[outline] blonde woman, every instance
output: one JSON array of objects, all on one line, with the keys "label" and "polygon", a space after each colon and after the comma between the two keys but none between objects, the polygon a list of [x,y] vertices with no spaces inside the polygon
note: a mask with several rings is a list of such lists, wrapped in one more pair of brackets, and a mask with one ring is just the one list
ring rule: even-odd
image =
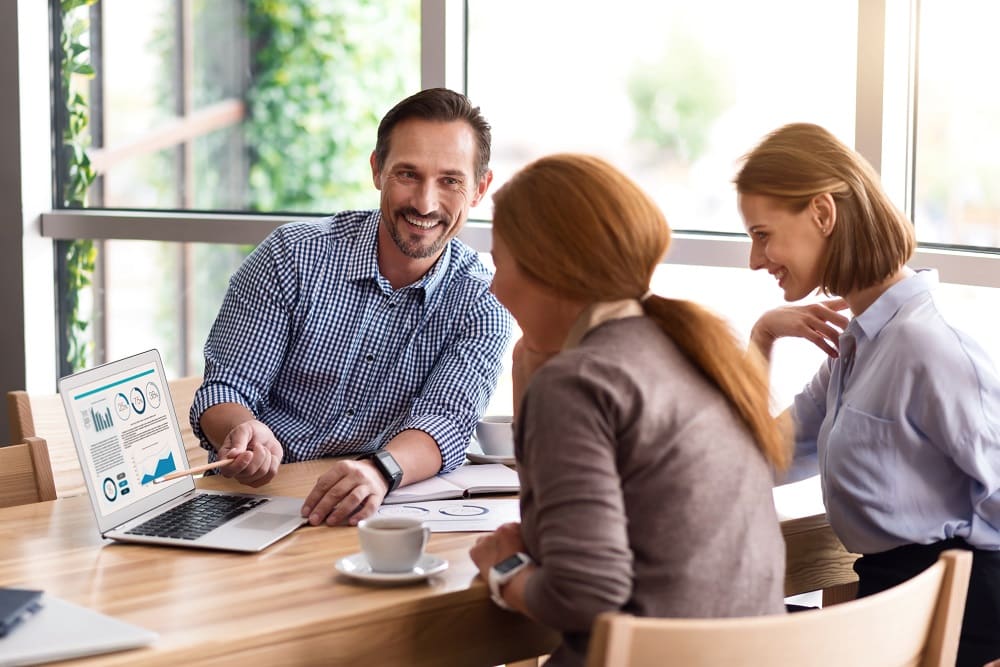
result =
[{"label": "blonde woman", "polygon": [[516,455],[521,483],[521,524],[509,524],[480,540],[470,553],[498,604],[528,615],[562,633],[564,641],[547,664],[554,666],[583,663],[593,619],[602,611],[619,610],[642,616],[679,617],[747,616],[783,612],[784,546],[771,496],[771,466],[784,467],[788,454],[768,410],[767,378],[756,358],[749,358],[721,320],[693,304],[650,294],[650,278],[669,245],[670,230],[660,210],[636,184],[601,159],[579,155],[557,155],[537,160],[514,176],[494,197],[493,256],[496,269],[492,291],[516,318],[524,334],[514,353]]},{"label": "blonde woman", "polygon": [[[749,267],[770,271],[791,302],[818,290],[841,298],[807,307],[786,307],[764,313],[753,329],[751,339],[767,358],[777,337],[804,336],[831,356],[792,404],[797,461],[817,456],[829,522],[848,550],[864,555],[854,564],[859,576],[859,597],[875,593],[907,580],[935,562],[941,550],[952,548],[972,549],[974,557],[957,664],[978,667],[1000,655],[1000,378],[981,346],[948,324],[935,305],[932,292],[937,283],[936,271],[913,271],[906,266],[916,246],[912,224],[891,203],[871,166],[821,126],[794,123],[776,130],[748,155],[736,180],[740,210],[752,242]],[[850,321],[838,311],[846,308],[854,315]]]}]

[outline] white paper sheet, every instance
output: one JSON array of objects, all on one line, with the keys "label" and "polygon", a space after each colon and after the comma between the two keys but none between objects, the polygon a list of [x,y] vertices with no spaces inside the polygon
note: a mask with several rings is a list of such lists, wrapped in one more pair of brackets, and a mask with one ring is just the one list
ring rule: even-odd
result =
[{"label": "white paper sheet", "polygon": [[414,502],[382,506],[377,513],[381,516],[410,516],[422,518],[432,532],[484,532],[494,530],[504,523],[520,521],[518,500],[514,498],[506,499],[484,498],[450,500]]}]

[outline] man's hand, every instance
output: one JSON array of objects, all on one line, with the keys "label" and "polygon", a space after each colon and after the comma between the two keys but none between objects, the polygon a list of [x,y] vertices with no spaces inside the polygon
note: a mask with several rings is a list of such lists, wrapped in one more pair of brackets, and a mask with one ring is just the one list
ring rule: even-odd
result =
[{"label": "man's hand", "polygon": [[343,460],[335,462],[328,471],[319,477],[314,487],[305,500],[301,513],[314,526],[324,523],[331,526],[346,522],[354,526],[361,520],[371,516],[376,512],[388,491],[388,486],[384,478],[370,460]]},{"label": "man's hand", "polygon": [[470,550],[470,556],[480,571],[480,575],[484,581],[488,580],[490,569],[496,564],[516,553],[526,551],[526,547],[521,534],[521,524],[516,522],[503,524],[492,533],[479,538]]},{"label": "man's hand", "polygon": [[832,300],[799,306],[789,306],[777,308],[766,312],[756,321],[751,333],[751,343],[755,344],[766,360],[770,358],[771,350],[776,339],[783,337],[799,337],[808,340],[834,359],[838,356],[838,342],[840,333],[848,326],[849,319],[838,312],[847,309],[848,305],[843,299],[838,298]]},{"label": "man's hand", "polygon": [[230,430],[217,452],[218,459],[232,458],[233,462],[218,469],[219,473],[226,477],[234,478],[241,483],[254,487],[259,487],[269,482],[276,474],[283,456],[283,449],[271,430],[261,422],[253,419],[238,424]]}]

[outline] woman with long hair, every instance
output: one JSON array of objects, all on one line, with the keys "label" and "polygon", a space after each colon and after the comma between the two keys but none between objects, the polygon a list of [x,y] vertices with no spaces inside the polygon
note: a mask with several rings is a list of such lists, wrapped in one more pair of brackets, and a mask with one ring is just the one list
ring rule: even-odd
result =
[{"label": "woman with long hair", "polygon": [[784,546],[771,495],[772,468],[783,468],[789,454],[769,410],[767,376],[756,354],[748,355],[723,321],[693,303],[652,295],[649,282],[670,241],[670,230],[660,210],[637,185],[605,161],[584,155],[553,155],[526,166],[495,194],[493,223],[494,293],[518,321],[524,335],[514,349],[515,452],[521,484],[521,524],[508,524],[479,541],[471,553],[497,604],[526,614],[562,633],[564,640],[547,665],[582,665],[592,622],[600,612],[618,610],[641,616],[678,617],[746,616],[783,612]]}]

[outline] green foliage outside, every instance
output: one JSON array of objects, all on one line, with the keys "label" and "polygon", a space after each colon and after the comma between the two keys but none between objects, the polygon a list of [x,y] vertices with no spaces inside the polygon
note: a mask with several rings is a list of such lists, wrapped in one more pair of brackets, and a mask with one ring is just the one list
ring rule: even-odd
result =
[{"label": "green foliage outside", "polygon": [[[247,116],[241,126],[221,130],[195,140],[191,165],[195,186],[188,203],[178,200],[177,167],[180,151],[170,148],[138,159],[130,168],[140,170],[141,182],[156,194],[155,206],[218,210],[319,213],[378,205],[368,163],[379,118],[391,105],[419,88],[420,38],[420,0],[193,0],[194,84],[190,92],[195,109],[226,98],[243,96]],[[242,246],[195,245],[192,250],[192,270],[186,299],[195,324],[189,363],[200,357],[200,344],[217,310],[230,273],[251,248]],[[161,61],[160,84],[151,89],[163,118],[176,114],[177,96],[175,73],[178,52],[174,0],[151,3],[151,10],[160,13],[159,27],[149,46]],[[180,274],[178,244],[162,243],[155,256],[156,273],[168,277],[154,283],[159,303],[154,325],[159,339],[177,340],[177,282],[168,278]],[[79,254],[67,258],[73,278],[66,292],[75,305],[92,278],[96,251],[91,240],[73,243]],[[73,368],[87,364],[83,333],[88,326],[77,305],[63,326],[73,326]],[[65,200],[64,206],[84,206],[86,190],[95,177],[83,150],[87,140],[79,135],[81,163],[77,197]],[[83,98],[67,97],[68,108],[81,111],[74,127],[83,130],[88,114]],[[69,11],[99,0],[61,0],[67,31],[74,23]],[[83,60],[73,60],[77,75],[94,76]],[[87,48],[64,46],[65,52],[81,59]],[[77,162],[64,161],[61,168],[73,171]],[[86,33],[86,25],[72,29]]]},{"label": "green foliage outside", "polygon": [[[86,206],[87,190],[96,177],[86,151],[89,144],[87,102],[74,84],[81,79],[85,81],[94,77],[94,71],[89,60],[88,47],[85,40],[89,27],[86,8],[97,0],[61,0],[60,7],[62,15],[60,74],[60,90],[66,111],[66,122],[62,130],[62,149],[65,178],[60,198],[64,208],[82,208]],[[63,363],[68,365],[71,372],[87,365],[90,342],[88,336],[88,319],[80,311],[80,297],[82,292],[90,286],[95,265],[96,249],[92,240],[83,239],[59,246],[65,249],[65,285],[62,294],[62,325],[67,347],[64,351]]]},{"label": "green foliage outside", "polygon": [[250,208],[261,211],[331,212],[351,208],[373,207],[377,202],[368,162],[379,118],[397,101],[419,87],[419,1],[389,2],[382,0],[248,0],[249,35],[254,48],[253,83],[248,93],[247,143],[253,152],[249,176]]},{"label": "green foliage outside", "polygon": [[727,87],[721,63],[714,62],[701,44],[692,36],[674,31],[665,40],[666,47],[659,62],[647,67],[636,68],[628,78],[628,91],[634,107],[637,120],[634,139],[653,148],[661,158],[664,152],[688,164],[693,163],[704,151],[710,129],[720,114],[729,104],[726,93]]}]

